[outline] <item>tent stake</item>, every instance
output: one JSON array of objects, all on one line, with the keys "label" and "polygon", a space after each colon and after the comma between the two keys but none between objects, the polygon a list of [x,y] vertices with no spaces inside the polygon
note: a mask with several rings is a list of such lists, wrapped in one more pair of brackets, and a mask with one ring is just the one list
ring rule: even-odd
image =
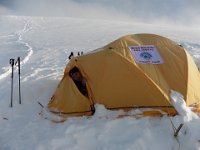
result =
[{"label": "tent stake", "polygon": [[183,125],[184,124],[180,124],[175,133],[174,134],[175,137],[177,137],[179,132]]}]

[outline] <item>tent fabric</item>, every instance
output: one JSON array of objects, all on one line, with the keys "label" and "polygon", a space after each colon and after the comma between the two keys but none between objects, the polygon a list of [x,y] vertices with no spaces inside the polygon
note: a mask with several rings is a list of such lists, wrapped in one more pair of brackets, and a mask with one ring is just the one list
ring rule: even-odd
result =
[{"label": "tent fabric", "polygon": [[[172,107],[172,103],[170,97],[171,90],[177,91],[183,95],[188,106],[200,101],[200,77],[198,69],[194,61],[188,52],[184,48],[168,38],[153,34],[136,34],[134,35],[127,35],[116,40],[103,47],[83,55],[72,58],[67,65],[64,72],[64,75],[48,105],[48,109],[52,112],[64,116],[91,115],[91,106],[97,103],[102,104],[108,109],[135,108],[141,107],[150,108],[165,108]],[[139,63],[138,64],[130,50],[129,46],[144,46],[147,45],[152,45],[156,48],[164,63],[158,64]],[[78,67],[87,81],[87,86],[89,93],[89,98],[82,95],[78,90],[72,79],[68,76],[69,70],[75,66]]]}]

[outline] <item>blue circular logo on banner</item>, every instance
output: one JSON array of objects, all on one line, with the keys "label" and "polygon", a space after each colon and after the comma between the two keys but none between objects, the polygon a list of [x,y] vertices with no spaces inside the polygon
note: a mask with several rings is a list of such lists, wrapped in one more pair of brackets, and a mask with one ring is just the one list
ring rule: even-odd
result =
[{"label": "blue circular logo on banner", "polygon": [[150,53],[147,52],[143,52],[140,54],[140,58],[141,57],[147,60],[150,60],[152,56]]}]

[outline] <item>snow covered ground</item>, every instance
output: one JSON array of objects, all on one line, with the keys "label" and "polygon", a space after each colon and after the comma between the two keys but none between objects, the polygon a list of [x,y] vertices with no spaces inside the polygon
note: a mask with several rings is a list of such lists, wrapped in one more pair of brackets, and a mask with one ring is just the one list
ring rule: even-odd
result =
[{"label": "snow covered ground", "polygon": [[[97,110],[94,116],[90,117],[69,118],[66,122],[57,124],[43,118],[39,115],[41,108],[37,102],[39,101],[46,106],[62,76],[65,67],[68,61],[68,56],[71,51],[77,52],[82,51],[87,52],[103,46],[108,43],[126,34],[147,33],[153,33],[165,36],[180,43],[186,47],[200,68],[200,29],[194,28],[162,26],[150,24],[145,24],[129,22],[120,22],[114,21],[82,19],[61,17],[54,18],[48,17],[36,17],[0,16],[0,114],[0,150],[82,150],[80,149],[89,150],[140,150],[147,150],[151,149],[160,150],[200,150],[200,118],[195,114],[190,111],[190,108],[186,107],[182,98],[178,93],[172,92],[174,103],[180,113],[180,116],[170,117],[150,117],[136,118],[132,117],[116,118],[122,111],[108,111],[101,105],[96,105]],[[11,70],[9,60],[11,58],[17,59],[19,55],[22,61],[21,66],[21,79],[22,105],[18,105],[18,79],[17,68],[15,68],[14,77],[14,99],[13,108],[10,107],[11,79]],[[172,127],[171,120],[177,128],[182,122],[184,124],[177,138],[173,137],[174,132]],[[141,110],[132,110],[138,112]]]}]

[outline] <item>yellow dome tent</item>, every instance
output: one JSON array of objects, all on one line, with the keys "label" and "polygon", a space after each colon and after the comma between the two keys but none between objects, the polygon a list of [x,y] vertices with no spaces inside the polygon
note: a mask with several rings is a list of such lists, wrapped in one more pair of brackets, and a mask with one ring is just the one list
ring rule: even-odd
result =
[{"label": "yellow dome tent", "polygon": [[[52,113],[66,117],[70,116],[91,115],[95,104],[103,104],[106,108],[111,109],[144,108],[158,108],[168,112],[170,110],[174,110],[170,97],[170,91],[173,90],[182,94],[188,106],[198,102],[200,99],[200,77],[198,69],[189,53],[184,48],[173,41],[164,37],[152,34],[137,34],[133,35],[129,35],[122,37],[103,47],[86,54],[72,58],[67,65],[63,77],[58,86],[48,105],[48,110]],[[86,79],[89,98],[82,95],[69,75],[69,70],[75,66],[78,67],[81,72]]]}]

